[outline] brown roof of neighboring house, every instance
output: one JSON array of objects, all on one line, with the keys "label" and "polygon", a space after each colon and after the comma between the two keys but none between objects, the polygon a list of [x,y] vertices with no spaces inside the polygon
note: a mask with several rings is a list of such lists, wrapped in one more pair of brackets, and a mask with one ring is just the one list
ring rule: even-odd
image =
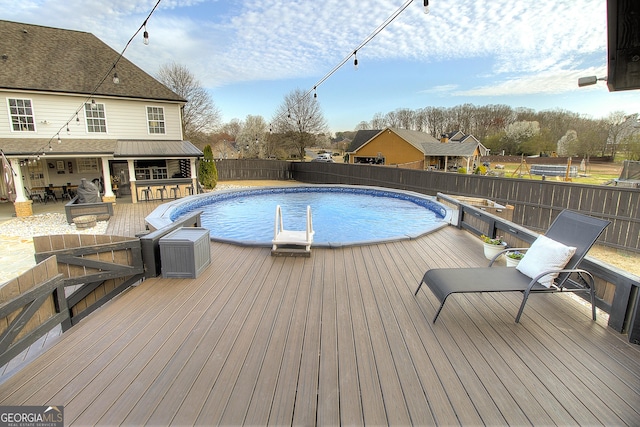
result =
[{"label": "brown roof of neighboring house", "polygon": [[[124,57],[120,58],[115,69],[112,68],[121,54],[90,33],[0,20],[0,88],[9,89],[123,97],[181,102],[187,102],[178,95]],[[121,83],[115,85],[112,78],[116,70]]]}]

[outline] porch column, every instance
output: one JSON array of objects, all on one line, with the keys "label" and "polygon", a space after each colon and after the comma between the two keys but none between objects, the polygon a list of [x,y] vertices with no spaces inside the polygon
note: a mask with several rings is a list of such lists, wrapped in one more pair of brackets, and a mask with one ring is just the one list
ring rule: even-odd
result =
[{"label": "porch column", "polygon": [[15,190],[16,198],[14,202],[14,208],[16,213],[16,217],[25,217],[32,216],[33,214],[32,200],[28,200],[24,191],[24,183],[22,177],[22,173],[19,161],[19,159],[10,159],[11,166],[12,170],[13,180]]},{"label": "porch column", "polygon": [[135,173],[134,160],[128,159],[127,162],[128,166],[129,176],[130,187],[131,193],[132,203],[137,203],[138,199],[136,183],[136,177]]},{"label": "porch column", "polygon": [[109,165],[109,159],[105,157],[101,157],[102,162],[103,180],[104,190],[104,194],[102,197],[102,202],[110,202],[115,203],[116,197],[112,190],[111,177]]},{"label": "porch column", "polygon": [[194,189],[194,194],[197,194],[198,192],[197,170],[196,165],[196,159],[191,157],[190,162],[191,178],[193,187]]}]

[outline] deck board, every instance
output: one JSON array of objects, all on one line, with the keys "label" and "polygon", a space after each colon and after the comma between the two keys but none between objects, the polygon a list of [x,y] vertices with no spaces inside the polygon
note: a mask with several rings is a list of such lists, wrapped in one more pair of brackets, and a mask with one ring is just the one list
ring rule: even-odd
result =
[{"label": "deck board", "polygon": [[[270,257],[269,248],[252,248],[211,242],[212,264],[196,279],[148,279],[117,297],[59,337],[52,347],[0,385],[0,405],[65,404],[65,422],[70,425],[129,425],[406,424],[434,425],[523,424],[640,425],[640,347],[626,342],[624,337],[606,328],[606,320],[590,321],[590,308],[568,295],[535,295],[530,298],[520,324],[513,322],[522,296],[515,293],[452,295],[436,324],[430,323],[438,304],[427,288],[413,294],[424,271],[430,267],[486,265],[480,242],[462,230],[449,227],[415,240],[337,249],[313,249],[310,258]],[[140,231],[140,222],[121,226],[121,236]]]}]

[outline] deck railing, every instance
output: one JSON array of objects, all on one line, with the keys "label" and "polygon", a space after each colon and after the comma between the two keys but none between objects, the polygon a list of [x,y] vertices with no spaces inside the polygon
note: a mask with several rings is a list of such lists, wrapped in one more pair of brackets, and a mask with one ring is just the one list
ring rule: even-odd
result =
[{"label": "deck railing", "polygon": [[[640,343],[640,281],[638,277],[605,264],[594,258],[586,256],[579,267],[588,271],[594,276],[596,285],[597,306],[609,314],[608,326],[619,332],[628,334],[629,342]],[[536,239],[537,234],[523,227],[478,208],[465,203],[455,198],[442,194],[438,194],[438,199],[457,210],[458,214],[457,223],[459,227],[479,236],[483,234],[493,238],[500,236],[510,247],[527,247]]]}]

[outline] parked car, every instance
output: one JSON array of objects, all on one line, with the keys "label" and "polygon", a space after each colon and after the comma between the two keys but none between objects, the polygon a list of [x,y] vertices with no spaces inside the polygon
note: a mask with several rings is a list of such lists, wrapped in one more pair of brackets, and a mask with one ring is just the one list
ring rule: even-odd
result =
[{"label": "parked car", "polygon": [[334,163],[334,160],[330,158],[321,157],[317,157],[313,159],[312,158],[311,162],[319,162]]}]

